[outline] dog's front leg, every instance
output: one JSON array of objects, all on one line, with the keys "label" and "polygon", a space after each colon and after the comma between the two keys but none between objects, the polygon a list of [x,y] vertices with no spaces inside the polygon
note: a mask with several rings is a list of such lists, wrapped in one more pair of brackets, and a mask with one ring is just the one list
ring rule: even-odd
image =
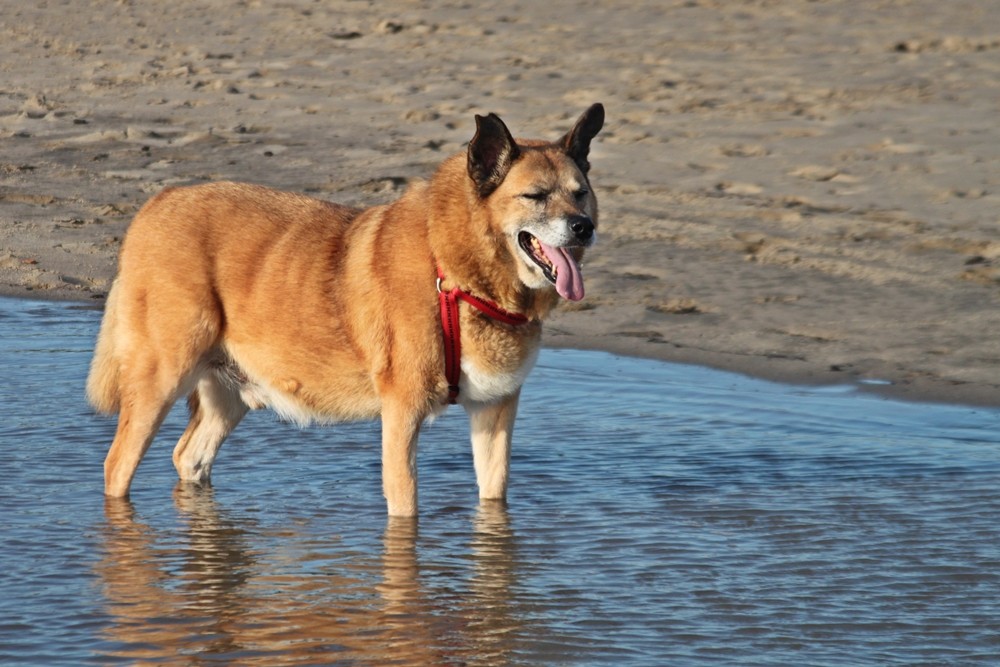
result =
[{"label": "dog's front leg", "polygon": [[383,490],[387,503],[388,515],[400,517],[417,517],[417,469],[416,462],[417,444],[421,420],[414,410],[393,402],[385,402],[382,411],[382,464]]},{"label": "dog's front leg", "polygon": [[510,459],[510,449],[520,390],[496,404],[467,408],[470,418],[472,446],[480,499],[504,500],[506,497]]}]

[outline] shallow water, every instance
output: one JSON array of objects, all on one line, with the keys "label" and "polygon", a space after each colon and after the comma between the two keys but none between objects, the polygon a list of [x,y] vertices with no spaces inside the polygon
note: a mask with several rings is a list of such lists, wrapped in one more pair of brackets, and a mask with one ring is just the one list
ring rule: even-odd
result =
[{"label": "shallow water", "polygon": [[115,423],[90,414],[82,389],[100,313],[64,304],[0,300],[0,536],[0,665],[216,664],[221,665],[949,665],[996,664],[1000,641],[1000,411],[891,402],[846,388],[794,388],[693,367],[570,351],[545,351],[525,390],[514,448],[509,506],[478,506],[463,414],[454,409],[425,430],[420,444],[421,518],[419,523],[386,521],[380,492],[378,430],[374,423],[299,430],[264,412],[250,414],[222,449],[210,491],[176,486],[169,455],[186,416],[178,407],[138,472],[131,502],[104,503],[101,466]]}]

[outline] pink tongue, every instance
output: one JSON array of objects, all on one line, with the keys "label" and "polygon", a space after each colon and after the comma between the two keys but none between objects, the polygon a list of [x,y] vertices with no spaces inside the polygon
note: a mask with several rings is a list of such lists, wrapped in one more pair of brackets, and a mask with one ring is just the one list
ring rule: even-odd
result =
[{"label": "pink tongue", "polygon": [[546,256],[552,263],[556,270],[556,290],[564,298],[574,301],[580,301],[584,296],[584,288],[582,276],[578,265],[567,248],[559,248],[553,247],[539,241],[540,246]]}]

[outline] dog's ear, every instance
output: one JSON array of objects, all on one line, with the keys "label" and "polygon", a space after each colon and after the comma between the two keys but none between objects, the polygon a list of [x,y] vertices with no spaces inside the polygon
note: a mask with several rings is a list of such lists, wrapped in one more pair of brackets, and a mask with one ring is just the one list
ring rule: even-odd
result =
[{"label": "dog's ear", "polygon": [[477,130],[468,147],[468,173],[475,184],[480,196],[484,198],[494,191],[503,181],[512,165],[520,154],[520,150],[505,124],[497,115],[490,113],[486,117],[475,115]]},{"label": "dog's ear", "polygon": [[603,104],[596,103],[583,113],[572,130],[563,137],[561,144],[567,153],[584,173],[588,173],[590,166],[588,158],[591,140],[596,136],[603,126],[605,116]]}]

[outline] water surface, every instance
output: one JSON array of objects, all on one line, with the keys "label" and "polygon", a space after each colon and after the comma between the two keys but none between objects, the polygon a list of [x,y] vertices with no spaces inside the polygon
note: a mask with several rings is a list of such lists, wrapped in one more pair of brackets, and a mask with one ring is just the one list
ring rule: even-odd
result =
[{"label": "water surface", "polygon": [[1000,411],[895,402],[843,388],[790,387],[694,367],[571,351],[545,351],[525,390],[514,445],[509,506],[478,505],[464,415],[455,407],[423,432],[420,455],[421,517],[418,523],[386,520],[381,496],[377,424],[359,424],[299,430],[264,412],[250,414],[227,442],[213,471],[212,490],[177,486],[169,455],[186,419],[179,405],[138,471],[131,502],[104,502],[102,461],[115,423],[93,415],[83,399],[83,384],[100,313],[65,304],[0,300],[0,664],[6,665],[723,665],[993,665],[1000,652]]}]

